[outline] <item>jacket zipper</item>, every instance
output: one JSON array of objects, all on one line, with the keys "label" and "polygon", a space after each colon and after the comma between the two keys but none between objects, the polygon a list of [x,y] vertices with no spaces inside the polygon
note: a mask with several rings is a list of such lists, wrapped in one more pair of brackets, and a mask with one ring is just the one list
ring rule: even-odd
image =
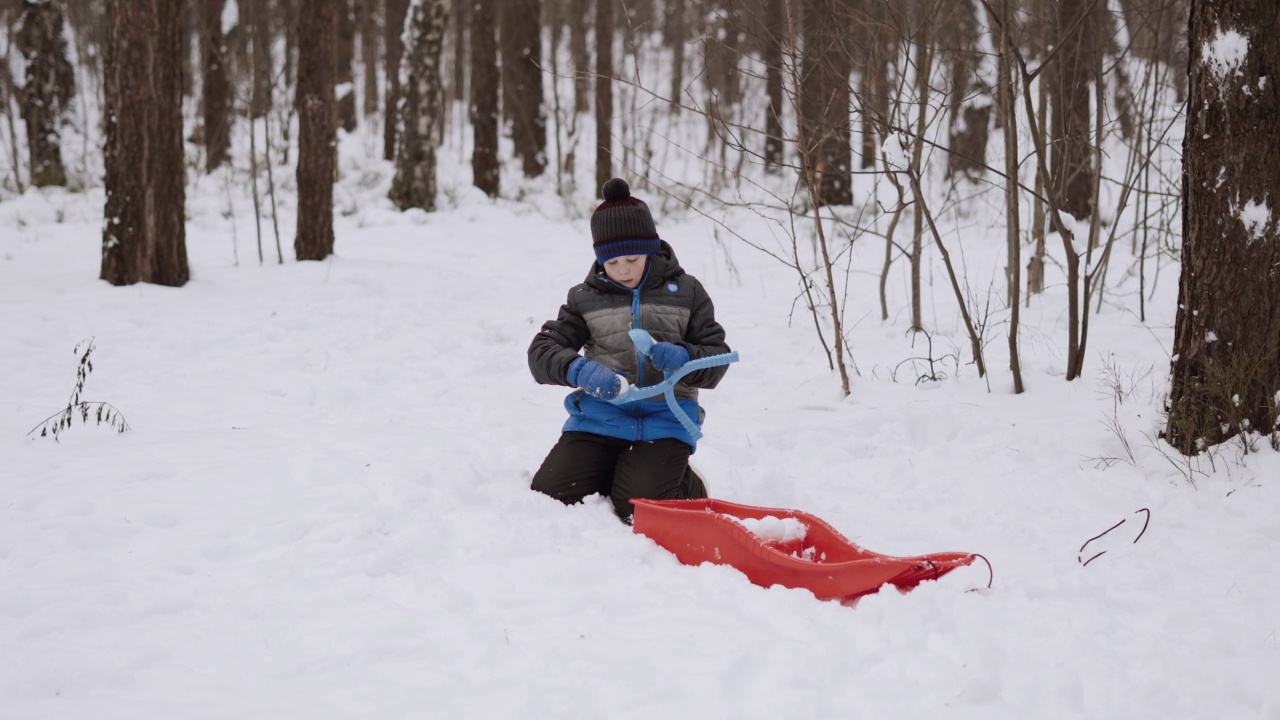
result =
[{"label": "jacket zipper", "polygon": [[[626,288],[610,279],[609,282],[614,282],[618,287],[631,290],[632,294],[631,312],[632,316],[632,329],[641,328],[640,297],[641,291],[645,284],[649,274],[652,270],[652,264],[648,263],[638,285],[634,288]],[[644,356],[637,348],[636,352],[637,368],[637,387],[644,387]],[[637,404],[634,410],[634,416],[637,421],[637,440],[644,440],[644,431],[641,406]]]}]

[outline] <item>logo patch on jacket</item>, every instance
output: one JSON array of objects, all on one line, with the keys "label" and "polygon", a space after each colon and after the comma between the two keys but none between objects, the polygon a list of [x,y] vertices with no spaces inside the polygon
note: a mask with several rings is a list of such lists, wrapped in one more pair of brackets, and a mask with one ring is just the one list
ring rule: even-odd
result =
[{"label": "logo patch on jacket", "polygon": [[674,293],[678,292],[678,287],[677,283],[673,282],[669,282],[666,287],[669,292]]}]

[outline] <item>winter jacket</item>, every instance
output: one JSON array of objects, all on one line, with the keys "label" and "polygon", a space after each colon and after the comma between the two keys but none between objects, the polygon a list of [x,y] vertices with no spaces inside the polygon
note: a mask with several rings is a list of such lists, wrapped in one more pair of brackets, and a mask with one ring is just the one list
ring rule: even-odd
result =
[{"label": "winter jacket", "polygon": [[[715,319],[713,303],[701,283],[682,269],[670,245],[664,241],[659,252],[650,256],[643,280],[632,290],[609,280],[600,264],[595,262],[585,281],[572,288],[556,319],[545,323],[528,348],[528,361],[533,378],[541,384],[568,385],[567,370],[580,353],[624,375],[632,386],[644,387],[660,383],[665,376],[637,351],[627,332],[635,326],[649,331],[656,341],[681,344],[693,359],[730,352],[723,329]],[[674,437],[696,448],[696,443],[672,413],[663,396],[615,405],[576,389],[564,402],[570,416],[562,431],[583,431],[638,442]],[[697,402],[699,388],[714,388],[728,369],[725,365],[689,373],[676,385],[675,392],[680,407],[701,427],[704,414]]]}]

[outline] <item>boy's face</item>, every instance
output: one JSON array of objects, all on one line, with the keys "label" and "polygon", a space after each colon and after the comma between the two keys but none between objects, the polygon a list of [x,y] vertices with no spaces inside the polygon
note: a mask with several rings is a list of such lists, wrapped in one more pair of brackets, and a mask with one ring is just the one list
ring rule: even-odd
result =
[{"label": "boy's face", "polygon": [[608,278],[625,287],[635,289],[643,277],[647,262],[647,255],[630,255],[613,258],[604,263],[604,268]]}]

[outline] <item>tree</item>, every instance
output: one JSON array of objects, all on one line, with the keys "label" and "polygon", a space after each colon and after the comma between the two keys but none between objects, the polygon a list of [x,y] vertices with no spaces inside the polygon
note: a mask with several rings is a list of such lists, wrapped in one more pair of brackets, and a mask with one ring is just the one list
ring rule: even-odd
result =
[{"label": "tree", "polygon": [[947,171],[948,177],[966,174],[981,176],[986,170],[985,158],[992,105],[992,95],[978,72],[983,56],[978,47],[978,39],[982,31],[979,26],[976,5],[958,2],[954,7],[943,9],[938,24],[943,62],[949,67],[951,79],[948,101],[949,131],[950,136]]},{"label": "tree", "polygon": [[741,114],[742,78],[739,62],[744,53],[743,38],[746,29],[743,16],[747,10],[741,0],[717,0],[707,6],[706,26],[700,43],[703,69],[702,78],[706,90],[705,113],[707,121],[707,159],[713,159],[713,165],[722,171],[732,166],[727,154],[732,143],[725,140],[733,133],[732,126],[737,125]]},{"label": "tree", "polygon": [[451,11],[453,30],[453,73],[452,86],[448,96],[452,102],[465,104],[468,97],[467,84],[467,74],[470,54],[468,37],[474,0],[452,0],[453,6]]},{"label": "tree", "polygon": [[492,198],[498,195],[500,182],[498,148],[498,123],[499,74],[497,68],[497,49],[494,31],[494,0],[476,0],[472,17],[471,40],[471,93],[470,114],[474,137],[472,160],[473,184]]},{"label": "tree", "polygon": [[116,286],[144,282],[181,287],[189,278],[185,241],[185,176],[183,158],[180,4],[167,0],[107,0],[107,41],[104,66],[105,194],[101,278]]},{"label": "tree", "polygon": [[503,11],[502,58],[504,93],[507,109],[504,114],[510,119],[515,150],[522,160],[524,175],[531,178],[542,175],[546,167],[546,108],[543,99],[541,21],[541,0],[521,0],[506,5]]},{"label": "tree", "polygon": [[26,61],[25,84],[21,92],[21,114],[26,124],[30,161],[30,183],[38,187],[66,185],[66,175],[60,151],[60,127],[64,110],[74,94],[75,84],[73,69],[67,58],[67,45],[63,35],[64,18],[60,4],[46,0],[25,0],[17,39],[19,48]]},{"label": "tree", "polygon": [[1052,142],[1051,165],[1054,187],[1062,208],[1078,219],[1084,219],[1092,215],[1094,178],[1097,171],[1093,166],[1093,153],[1091,143],[1091,86],[1098,81],[1094,68],[1101,66],[1097,61],[1100,52],[1097,23],[1093,15],[1100,0],[1063,0],[1056,5],[1055,26],[1058,54],[1047,76],[1051,98],[1051,128]]},{"label": "tree", "polygon": [[338,118],[338,125],[348,132],[353,132],[357,125],[356,97],[354,83],[355,27],[350,0],[338,0],[336,20],[335,89]]},{"label": "tree", "polygon": [[[1006,271],[1006,293],[1010,312],[1008,338],[1010,369],[1016,395],[1024,392],[1018,336],[1020,325],[1020,306],[1019,302],[1021,259],[1020,199],[1018,181],[1018,162],[1019,158],[1016,103],[1016,87],[1014,81],[1011,36],[1006,33],[999,33],[998,52],[998,86],[996,94],[999,100],[997,114],[1003,129],[1005,164],[1006,242],[1008,260]],[[1010,1],[1004,0],[1000,3],[1001,17],[997,26],[1006,27],[1010,24]],[[985,150],[985,137],[982,144]]]},{"label": "tree", "polygon": [[410,0],[385,0],[384,9],[384,48],[386,68],[386,90],[385,99],[386,107],[384,123],[384,160],[394,160],[395,156],[400,90],[400,65],[404,50],[402,36]]},{"label": "tree", "polygon": [[[845,3],[854,11],[851,18],[853,33],[847,42],[853,55],[854,67],[858,77],[858,91],[857,102],[861,123],[860,167],[865,170],[875,168],[881,159],[880,148],[892,124],[891,111],[894,89],[891,67],[899,56],[900,46],[908,45],[903,33],[903,7],[872,0]],[[921,10],[917,7],[912,10],[917,13]]]},{"label": "tree", "polygon": [[596,133],[596,187],[600,193],[605,183],[613,177],[612,164],[612,96],[614,17],[614,0],[597,0],[595,10],[596,50],[595,103]]},{"label": "tree", "polygon": [[361,0],[358,4],[358,20],[363,72],[363,99],[362,112],[366,120],[376,115],[378,110],[379,92],[377,80],[379,39],[375,4]]},{"label": "tree", "polygon": [[249,113],[251,118],[255,120],[263,117],[271,110],[272,100],[272,31],[268,0],[248,0],[243,3],[247,16],[246,20],[252,39],[252,54],[251,61],[252,86]]},{"label": "tree", "polygon": [[[585,114],[590,110],[593,100],[591,93],[590,72],[591,74],[590,51],[588,41],[588,29],[592,24],[594,0],[564,0],[570,4],[570,16],[575,19],[570,23],[570,53],[574,70],[574,113]],[[673,62],[673,73],[678,75],[680,64]],[[669,4],[681,8],[684,3],[674,2]]]},{"label": "tree", "polygon": [[802,0],[803,55],[800,82],[800,148],[807,172],[815,174],[819,181],[820,202],[824,205],[848,205],[852,203],[852,152],[850,140],[850,88],[851,59],[842,46],[841,22],[849,19],[840,13],[843,4],[838,0]]},{"label": "tree", "polygon": [[787,26],[784,0],[765,0],[765,14],[762,24],[760,44],[766,75],[766,92],[768,100],[765,119],[764,160],[766,168],[777,171],[783,163],[784,133],[782,122],[784,95],[784,55]]},{"label": "tree", "polygon": [[1183,239],[1181,275],[1173,345],[1172,378],[1166,438],[1183,453],[1191,454],[1243,432],[1275,433],[1280,392],[1280,167],[1280,86],[1274,72],[1280,65],[1280,37],[1276,33],[1275,0],[1192,0],[1189,25],[1189,95],[1183,153]]},{"label": "tree", "polygon": [[230,142],[229,121],[230,85],[228,75],[227,49],[222,27],[222,18],[225,0],[204,0],[203,31],[201,35],[204,76],[203,90],[204,108],[204,135],[206,150],[206,170],[211,172],[227,160]]},{"label": "tree", "polygon": [[294,246],[297,260],[322,260],[333,252],[333,185],[335,174],[335,145],[336,141],[334,80],[337,0],[311,0],[299,15],[298,30],[298,76],[295,104],[299,119],[299,149],[297,169],[298,215]]},{"label": "tree", "polygon": [[408,42],[404,64],[399,140],[396,161],[396,170],[389,196],[401,210],[416,207],[429,211],[435,210],[436,178],[436,148],[440,143],[440,129],[442,125],[443,102],[440,60],[448,15],[448,0],[413,0],[409,13]]}]

